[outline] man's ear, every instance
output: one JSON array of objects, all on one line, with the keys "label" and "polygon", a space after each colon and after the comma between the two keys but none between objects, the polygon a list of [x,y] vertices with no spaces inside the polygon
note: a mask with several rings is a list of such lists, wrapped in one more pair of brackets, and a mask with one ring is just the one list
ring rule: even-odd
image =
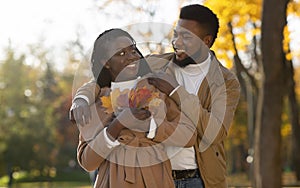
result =
[{"label": "man's ear", "polygon": [[212,46],[213,36],[211,35],[207,35],[203,38],[203,42],[210,48]]}]

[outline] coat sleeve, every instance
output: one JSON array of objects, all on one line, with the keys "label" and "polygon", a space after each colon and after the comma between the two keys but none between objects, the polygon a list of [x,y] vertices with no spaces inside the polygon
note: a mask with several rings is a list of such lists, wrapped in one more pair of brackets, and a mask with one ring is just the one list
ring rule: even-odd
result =
[{"label": "coat sleeve", "polygon": [[172,99],[173,99],[182,113],[191,120],[195,127],[197,126],[199,117],[199,106],[194,104],[200,104],[198,96],[189,93],[181,86],[169,97]]},{"label": "coat sleeve", "polygon": [[197,136],[196,132],[196,127],[193,121],[189,120],[191,119],[186,116],[186,114],[181,112],[178,107],[176,103],[171,98],[167,97],[165,100],[166,108],[166,115],[163,121],[158,126],[156,134],[153,140],[153,141],[157,142],[161,142],[167,145],[185,147],[190,147],[194,145],[196,141]]},{"label": "coat sleeve", "polygon": [[[199,146],[201,151],[206,150],[209,145],[214,144],[219,144],[223,142],[227,135],[234,116],[235,111],[239,100],[240,92],[240,85],[236,77],[228,70],[224,72],[224,78],[222,72],[218,72],[224,81],[219,85],[207,86],[205,91],[198,91],[201,93],[198,95],[207,95],[207,98],[203,99],[209,104],[202,105],[202,101],[200,101],[199,97],[188,93],[183,87],[179,87],[174,93],[171,97],[176,103],[179,107],[181,111],[196,125],[197,129],[197,136],[200,140],[200,144]],[[210,97],[208,97],[207,93],[210,93]],[[172,71],[168,70],[172,75]]]},{"label": "coat sleeve", "polygon": [[109,147],[107,146],[109,145],[105,144],[104,132],[104,128],[96,137],[89,141],[86,141],[80,133],[79,138],[79,143],[77,149],[77,158],[80,165],[83,168],[87,171],[91,171],[96,170],[111,152],[114,148],[113,147]]},{"label": "coat sleeve", "polygon": [[78,98],[82,98],[86,100],[88,100],[87,101],[89,105],[94,103],[96,101],[98,94],[99,96],[100,88],[98,84],[97,84],[95,80],[94,81],[93,79],[88,82],[84,84],[79,88],[77,90],[74,96],[74,97],[73,101]]},{"label": "coat sleeve", "polygon": [[240,86],[238,80],[234,77],[233,77],[226,80],[222,86],[218,87],[211,95],[211,107],[208,109],[204,108],[200,105],[199,121],[197,128],[198,136],[200,139],[199,147],[201,152],[205,150],[212,144],[218,144],[222,143],[227,136],[230,126],[233,120],[235,111],[239,100],[240,92]]},{"label": "coat sleeve", "polygon": [[150,108],[153,114],[153,118],[157,126],[155,135],[152,139],[154,142],[161,143],[168,145],[186,147],[190,147],[194,145],[196,141],[196,126],[185,114],[180,112],[180,110],[174,100],[167,96],[156,88],[148,83],[147,79],[142,79],[137,83],[137,87],[146,87],[153,92],[159,93],[159,97],[161,101],[158,106],[154,107],[153,112]]},{"label": "coat sleeve", "polygon": [[77,149],[77,158],[80,165],[83,168],[87,171],[92,171],[98,168],[104,161],[114,148],[108,144],[106,140],[104,135],[106,130],[104,127],[111,122],[112,114],[107,114],[104,108],[102,108],[98,100],[95,104],[91,105],[92,117],[91,121],[87,124],[81,127],[78,127],[80,132],[79,137],[79,143]]}]

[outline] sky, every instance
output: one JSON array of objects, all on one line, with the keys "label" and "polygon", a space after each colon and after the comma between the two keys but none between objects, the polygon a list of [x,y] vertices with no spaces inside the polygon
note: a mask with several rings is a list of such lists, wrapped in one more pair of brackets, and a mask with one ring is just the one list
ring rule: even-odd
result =
[{"label": "sky", "polygon": [[29,51],[28,46],[41,42],[47,47],[52,48],[56,51],[60,51],[65,42],[76,38],[76,30],[79,25],[83,25],[88,28],[91,24],[86,21],[91,16],[86,13],[91,5],[91,1],[67,0],[28,0],[24,1],[20,0],[12,0],[8,1],[0,1],[0,22],[1,26],[0,43],[0,60],[4,58],[2,49],[10,43],[13,49],[20,53],[26,53]]},{"label": "sky", "polygon": [[[53,59],[57,69],[63,68],[64,62],[67,56],[65,48],[71,41],[75,41],[79,34],[82,43],[86,50],[91,49],[93,42],[98,35],[106,29],[114,27],[123,27],[130,24],[149,21],[173,24],[178,16],[179,6],[177,1],[161,0],[157,3],[153,3],[154,0],[138,0],[132,1],[133,6],[139,6],[156,9],[156,14],[151,18],[142,12],[137,15],[129,11],[131,5],[124,4],[120,1],[112,6],[107,7],[103,10],[96,9],[103,4],[103,0],[98,1],[94,0],[9,0],[0,2],[0,61],[5,59],[4,49],[10,44],[13,49],[19,54],[24,53],[29,53],[30,45],[42,44],[45,48],[50,49],[49,59]],[[198,2],[200,0],[187,0],[182,5]],[[300,20],[296,22],[294,29],[300,31]],[[27,64],[34,64],[34,58],[27,58]],[[300,42],[299,41],[294,44],[293,48],[298,48]],[[300,33],[295,32],[293,39]]]},{"label": "sky", "polygon": [[[77,35],[80,35],[81,41],[87,49],[92,47],[92,44],[97,36],[106,29],[114,27],[122,27],[140,20],[147,21],[164,21],[172,24],[176,19],[178,15],[178,5],[175,0],[173,4],[167,0],[163,0],[157,5],[151,5],[158,9],[155,16],[149,20],[137,17],[133,14],[129,13],[124,16],[124,12],[119,12],[117,5],[112,8],[108,8],[103,12],[95,7],[104,1],[86,0],[10,0],[8,1],[0,1],[0,61],[6,58],[2,50],[10,44],[17,54],[25,53],[29,53],[29,46],[41,43],[46,47],[51,49],[52,54],[49,55],[55,58],[56,62],[64,61],[67,55],[63,53],[64,48],[67,44],[67,42],[76,40]],[[160,8],[158,7],[168,7],[168,12]],[[132,1],[137,3],[142,1]],[[125,18],[121,19],[122,14]],[[63,65],[58,63],[57,66]]]}]

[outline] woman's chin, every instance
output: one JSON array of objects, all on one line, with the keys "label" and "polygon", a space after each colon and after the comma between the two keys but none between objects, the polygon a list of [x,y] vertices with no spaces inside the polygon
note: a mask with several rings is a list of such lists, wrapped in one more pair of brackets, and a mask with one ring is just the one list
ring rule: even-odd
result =
[{"label": "woman's chin", "polygon": [[128,74],[124,75],[126,74],[120,75],[115,79],[116,82],[127,81],[136,79],[137,78],[136,74],[137,75],[136,71],[134,74]]}]

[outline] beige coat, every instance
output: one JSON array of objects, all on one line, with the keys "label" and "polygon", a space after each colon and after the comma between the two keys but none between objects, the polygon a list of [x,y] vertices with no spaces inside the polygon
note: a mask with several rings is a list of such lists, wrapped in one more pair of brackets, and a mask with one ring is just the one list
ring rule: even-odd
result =
[{"label": "beige coat", "polygon": [[[196,137],[195,124],[184,114],[180,112],[176,104],[173,100],[161,93],[161,97],[165,101],[167,113],[165,118],[156,131],[156,136],[152,139],[147,139],[144,133],[133,131],[127,129],[122,131],[118,139],[121,144],[111,149],[105,144],[103,127],[113,119],[112,115],[105,112],[99,101],[91,105],[92,115],[93,118],[91,123],[83,127],[79,127],[80,133],[78,149],[77,154],[79,163],[85,170],[90,171],[98,169],[98,175],[95,183],[95,187],[104,188],[125,188],[129,187],[140,188],[146,187],[153,188],[170,188],[175,186],[171,174],[171,168],[169,160],[165,152],[165,147],[169,145],[190,147],[195,144]],[[88,84],[78,90],[77,95],[84,95],[89,96],[90,91],[95,87],[97,91],[101,90],[98,98],[104,95],[105,91],[92,84]]]}]

